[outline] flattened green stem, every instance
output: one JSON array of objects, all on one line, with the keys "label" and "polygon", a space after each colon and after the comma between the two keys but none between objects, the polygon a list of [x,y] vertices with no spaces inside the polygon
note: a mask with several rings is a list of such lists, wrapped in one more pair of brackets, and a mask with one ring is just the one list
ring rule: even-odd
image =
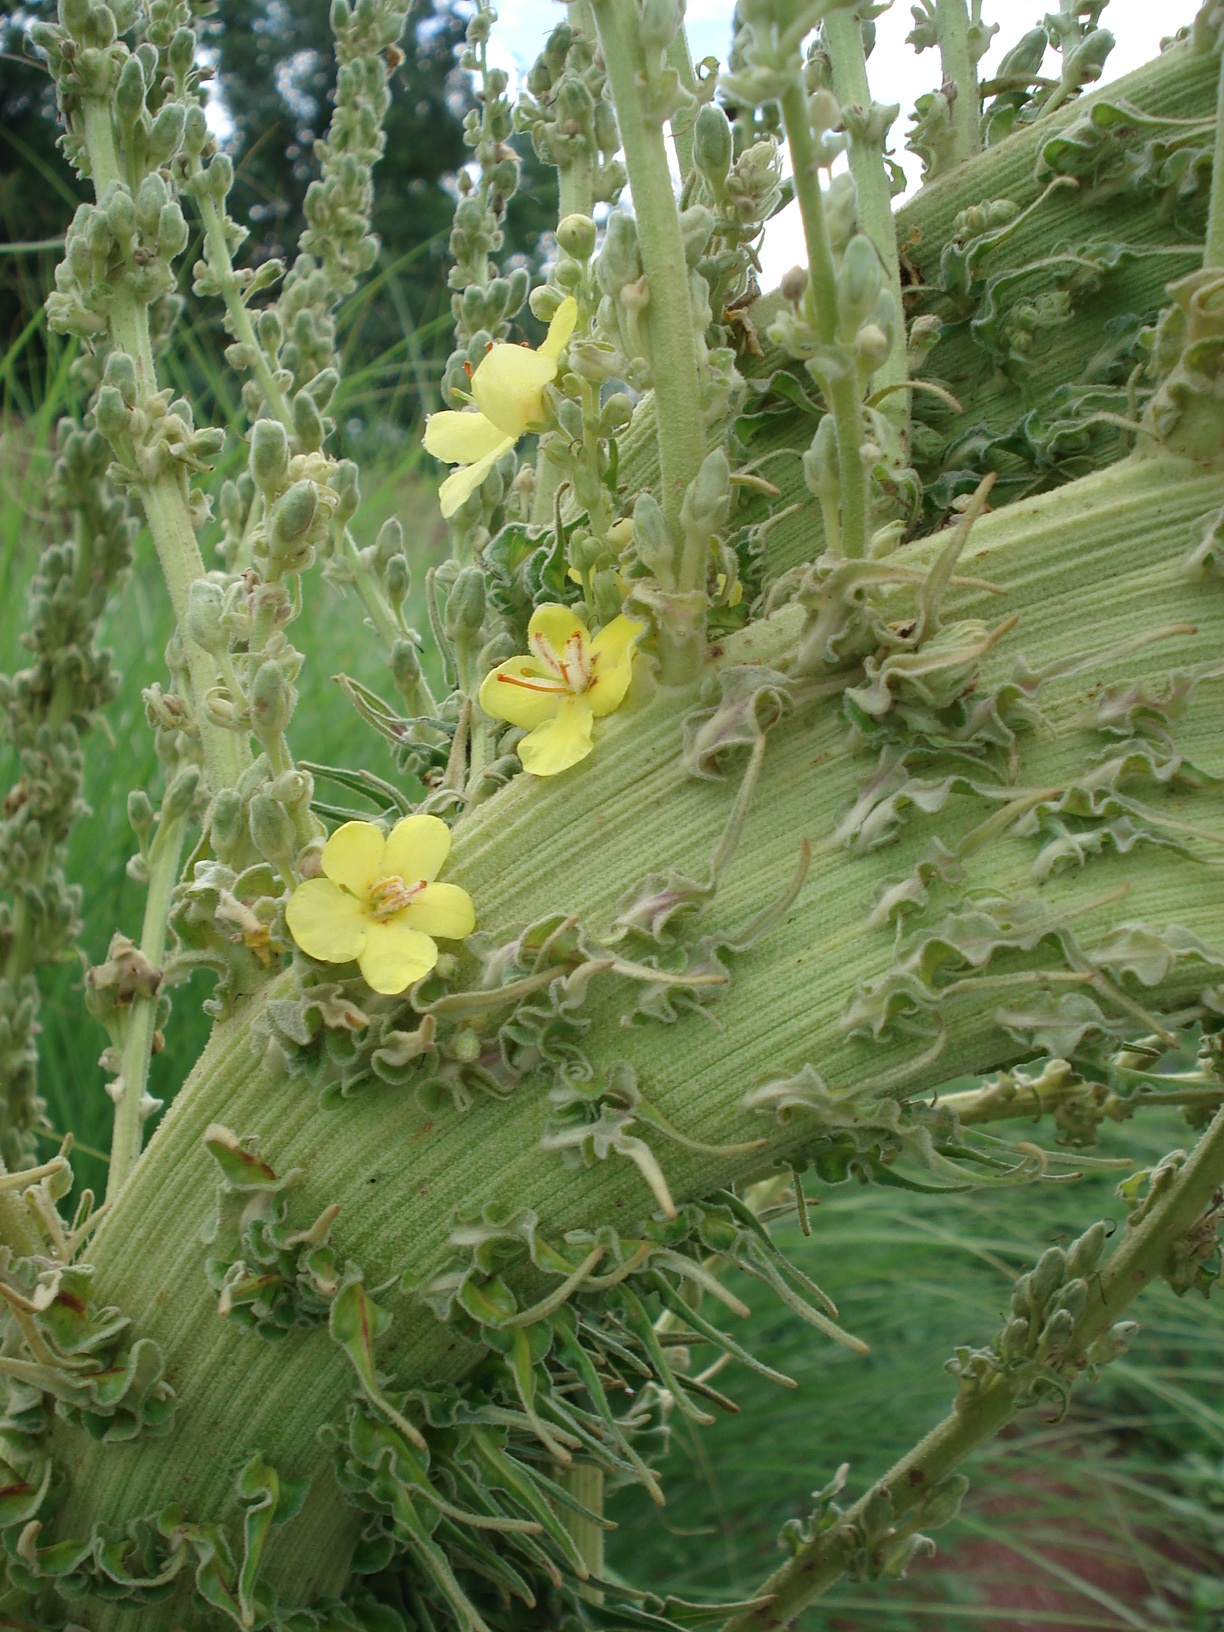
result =
[{"label": "flattened green stem", "polygon": [[969,43],[970,19],[966,0],[936,0],[936,20],[944,85],[955,85],[955,97],[951,106],[954,163],[960,164],[981,150],[980,123],[980,100],[976,67]]},{"label": "flattened green stem", "polygon": [[[964,1126],[973,1126],[1008,1120],[1039,1120],[1042,1116],[1057,1111],[1060,1105],[1077,1097],[1087,1085],[1073,1074],[1064,1080],[1046,1084],[1039,1079],[1031,1083],[1002,1087],[990,1086],[939,1096],[940,1107],[954,1112]],[[1156,1087],[1142,1088],[1123,1098],[1102,1087],[1095,1106],[1102,1117],[1122,1121],[1141,1107],[1216,1108],[1224,1097],[1224,1090],[1197,1085],[1161,1089]]]},{"label": "flattened green stem", "polygon": [[1215,139],[1209,212],[1204,259],[1204,268],[1224,267],[1224,52],[1222,52],[1216,119]]},{"label": "flattened green stem", "polygon": [[[661,125],[648,115],[643,100],[645,65],[639,34],[636,0],[597,0],[593,7],[616,109],[633,199],[642,262],[650,288],[652,369],[661,475],[661,504],[674,539],[681,539],[680,510],[687,488],[695,478],[705,453],[705,432],[701,410],[699,360],[688,287],[688,273],[677,208]],[[678,564],[677,585],[682,592],[696,589],[704,583],[704,552],[684,551]],[[671,684],[681,683],[690,676],[673,673],[664,677]]]},{"label": "flattened green stem", "polygon": [[[795,78],[783,96],[781,104],[809,263],[809,283],[805,298],[808,314],[824,345],[832,348],[836,342],[837,312],[836,269],[828,231],[805,90],[801,81]],[[842,549],[846,555],[862,557],[866,552],[868,537],[867,474],[860,455],[862,436],[861,407],[853,379],[847,374],[826,387],[837,433],[841,498]]]},{"label": "flattened green stem", "polygon": [[[889,178],[884,164],[883,147],[858,135],[851,135],[848,162],[857,187],[859,223],[876,247],[894,303],[895,320],[890,353],[871,381],[873,390],[899,386],[908,380],[907,346],[901,293],[900,268]],[[872,103],[860,21],[854,11],[835,11],[824,19],[823,32],[832,67],[834,93],[844,107],[856,106],[866,110]],[[896,423],[903,437],[908,437],[909,393],[893,389],[880,410]],[[953,6],[962,5],[962,0],[952,0]]]},{"label": "flattened green stem", "polygon": [[[206,574],[190,516],[183,476],[167,469],[150,481],[137,484],[187,658],[195,716],[201,737],[207,780],[212,791],[233,785],[251,758],[245,739],[210,722],[203,700],[221,676],[215,659],[186,636],[190,584]],[[145,309],[122,286],[116,293],[109,320],[113,342],[134,359],[142,399],[156,393],[158,384]],[[126,180],[115,142],[109,104],[93,99],[84,100],[84,133],[96,198],[102,196],[112,181]]]},{"label": "flattened green stem", "polygon": [[[998,1373],[964,1404],[956,1408],[842,1516],[842,1520],[804,1546],[753,1595],[769,1602],[730,1618],[721,1632],[772,1632],[790,1624],[803,1608],[823,1594],[845,1572],[857,1543],[855,1528],[875,1494],[886,1490],[899,1519],[1016,1415],[1019,1381]],[[1085,1354],[1094,1341],[1108,1332],[1140,1291],[1161,1273],[1171,1251],[1206,1211],[1224,1177],[1224,1114],[1221,1110],[1166,1193],[1135,1229],[1129,1229],[1095,1284],[1095,1291],[1066,1348],[1062,1371],[1069,1381],[1083,1368]]]},{"label": "flattened green stem", "polygon": [[[135,996],[129,1012],[120,1065],[121,1094],[116,1107],[107,1188],[107,1201],[118,1195],[140,1156],[144,1118],[140,1110],[146,1093],[155,1033],[158,996]],[[168,918],[173,890],[178,877],[187,822],[186,816],[163,817],[149,851],[149,879],[140,945],[141,954],[156,969],[162,969],[166,948]]]}]

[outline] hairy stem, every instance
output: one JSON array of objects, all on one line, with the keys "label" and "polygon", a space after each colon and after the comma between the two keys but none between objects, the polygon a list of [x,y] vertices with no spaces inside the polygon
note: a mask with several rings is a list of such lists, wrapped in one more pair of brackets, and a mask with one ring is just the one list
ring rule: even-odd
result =
[{"label": "hairy stem", "polygon": [[[200,734],[209,786],[213,791],[233,785],[249,761],[249,747],[242,738],[210,721],[204,698],[221,678],[216,659],[186,635],[190,584],[206,574],[190,515],[183,475],[167,469],[152,479],[136,483],[164,576],[187,659],[195,718]],[[158,385],[146,310],[122,287],[117,290],[110,318],[111,335],[115,345],[134,359],[142,400],[156,393]],[[84,132],[95,196],[101,198],[111,183],[124,179],[108,104],[87,97],[84,103]]]},{"label": "hairy stem", "polygon": [[[886,1490],[895,1516],[901,1517],[980,1446],[992,1439],[1017,1412],[1022,1376],[1000,1371],[934,1428],[832,1526],[798,1549],[794,1557],[763,1584],[756,1595],[770,1601],[729,1619],[722,1632],[771,1632],[786,1625],[842,1576],[859,1542],[855,1526],[867,1513],[873,1498]],[[1068,1381],[1084,1368],[1087,1350],[1114,1325],[1140,1291],[1162,1272],[1172,1249],[1204,1214],[1224,1177],[1224,1114],[1221,1110],[1170,1187],[1137,1227],[1129,1229],[1099,1278],[1096,1291],[1066,1347],[1060,1369]]]},{"label": "hairy stem", "polygon": [[981,150],[980,121],[980,102],[976,66],[969,44],[970,19],[966,0],[936,0],[936,15],[944,86],[956,88],[951,107],[954,163],[959,164],[972,157]]},{"label": "hairy stem", "polygon": [[[852,129],[849,148],[850,169],[857,186],[859,224],[876,247],[894,303],[895,319],[891,348],[887,358],[872,378],[873,389],[898,385],[908,380],[907,344],[901,293],[900,269],[890,183],[883,160],[884,146]],[[834,93],[845,108],[860,108],[865,116],[872,103],[860,21],[854,11],[835,11],[825,18],[822,28],[832,67]],[[881,411],[895,423],[904,438],[908,435],[909,399],[907,392],[895,391],[885,400]]]},{"label": "hairy stem", "polygon": [[[798,78],[788,86],[781,104],[809,263],[809,282],[805,297],[810,317],[824,345],[832,348],[836,343],[837,309],[836,269],[829,236],[805,89]],[[825,387],[837,434],[841,498],[841,537],[844,554],[863,557],[868,543],[868,504],[867,475],[860,453],[862,438],[861,408],[855,384],[848,372]]]},{"label": "hairy stem", "polygon": [[[641,258],[650,289],[651,358],[661,476],[661,504],[674,539],[681,539],[680,510],[686,491],[695,478],[705,453],[705,432],[701,413],[698,351],[689,295],[687,264],[661,123],[649,113],[644,102],[645,60],[637,29],[637,7],[633,0],[596,0],[594,10],[617,114],[634,203]],[[704,551],[685,550],[678,561],[677,582],[681,592],[696,590],[704,581]],[[669,683],[682,683],[689,675],[666,674]]]},{"label": "hairy stem", "polygon": [[[119,1193],[140,1156],[144,1118],[143,1108],[155,1035],[158,996],[135,996],[129,1010],[118,1079],[121,1089],[115,1112],[107,1190],[108,1201]],[[187,815],[163,816],[150,848],[148,885],[139,951],[154,969],[161,970],[165,955],[168,919],[174,886],[177,882],[187,822]]]}]

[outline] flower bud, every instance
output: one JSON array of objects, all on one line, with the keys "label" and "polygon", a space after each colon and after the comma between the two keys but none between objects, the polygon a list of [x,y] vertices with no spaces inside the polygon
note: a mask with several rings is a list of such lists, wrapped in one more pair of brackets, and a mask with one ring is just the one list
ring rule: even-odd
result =
[{"label": "flower bud", "polygon": [[188,816],[200,786],[201,774],[199,766],[188,765],[182,768],[171,782],[163,799],[163,813],[166,818],[172,820]]},{"label": "flower bud", "polygon": [[840,496],[840,478],[836,427],[831,414],[825,414],[820,421],[811,444],[802,461],[804,479],[809,491],[824,504],[837,504]]},{"label": "flower bud", "polygon": [[186,124],[187,110],[184,104],[178,101],[169,101],[162,107],[154,121],[149,140],[148,161],[160,166],[176,153],[184,136]]},{"label": "flower bud", "polygon": [[115,387],[104,384],[99,390],[94,408],[94,419],[97,429],[109,442],[114,443],[127,432],[129,411],[120,392]]},{"label": "flower bud", "polygon": [[188,153],[197,158],[208,141],[209,133],[204,108],[198,104],[193,104],[186,112],[183,135],[183,143]]},{"label": "flower bud", "polygon": [[295,432],[304,451],[313,452],[321,448],[326,434],[322,416],[314,399],[306,389],[297,393],[293,400],[292,411]]},{"label": "flower bud", "polygon": [[651,573],[667,586],[673,578],[675,553],[662,510],[651,494],[644,492],[636,500],[633,513],[633,531],[638,557]]},{"label": "flower bud", "polygon": [[129,792],[127,799],[127,812],[129,823],[143,847],[155,824],[155,816],[152,805],[147,793],[144,789],[137,788]]},{"label": "flower bud", "polygon": [[564,252],[579,261],[588,261],[594,252],[597,232],[595,223],[589,216],[572,212],[561,220],[556,230],[557,242]]},{"label": "flower bud", "polygon": [[211,834],[213,846],[223,861],[236,852],[244,836],[243,801],[236,789],[223,788],[214,797],[211,818]]},{"label": "flower bud", "polygon": [[469,644],[479,633],[484,621],[486,606],[486,589],[484,575],[481,569],[473,564],[462,569],[447,599],[444,618],[444,628],[448,639],[455,644]]},{"label": "flower bud", "polygon": [[143,110],[146,90],[143,70],[139,57],[130,54],[125,62],[114,92],[115,107],[121,121],[130,128],[135,122]]},{"label": "flower bud", "polygon": [[847,246],[837,280],[837,298],[839,325],[849,332],[854,332],[874,312],[882,284],[882,272],[879,255],[871,239],[861,232],[855,234]]},{"label": "flower bud", "polygon": [[1102,1221],[1098,1221],[1068,1248],[1067,1264],[1068,1272],[1074,1277],[1088,1277],[1098,1269],[1103,1257],[1107,1238],[1107,1225]]},{"label": "flower bud", "polygon": [[222,621],[223,603],[223,591],[219,585],[208,580],[198,579],[191,582],[186,622],[186,632],[189,639],[204,650],[213,653],[220,653],[228,650],[229,638]]},{"label": "flower bud", "polygon": [[177,200],[170,200],[162,209],[159,215],[157,234],[158,252],[168,259],[175,259],[186,247],[190,236],[188,225]]},{"label": "flower bud", "polygon": [[390,656],[390,668],[394,684],[404,697],[411,697],[421,679],[421,669],[419,655],[416,644],[410,640],[400,637],[393,644]]},{"label": "flower bud", "polygon": [[716,193],[720,191],[731,165],[733,140],[730,122],[719,104],[711,102],[703,105],[698,112],[693,131],[693,148],[694,162]]},{"label": "flower bud", "polygon": [[784,274],[780,282],[780,291],[784,299],[793,304],[798,304],[806,292],[809,282],[809,272],[804,266],[796,265]]},{"label": "flower bud", "polygon": [[103,379],[104,385],[116,388],[121,394],[125,404],[129,409],[135,406],[138,394],[138,379],[135,361],[126,352],[114,351],[107,358]]},{"label": "flower bud", "polygon": [[599,424],[599,435],[609,438],[626,427],[632,419],[633,409],[632,401],[626,392],[613,392],[606,400],[601,410]]},{"label": "flower bud", "polygon": [[714,219],[711,211],[704,206],[697,205],[682,211],[680,218],[680,223],[686,263],[690,269],[695,268],[708,247],[713,233]]},{"label": "flower bud", "polygon": [[252,728],[261,740],[282,735],[291,717],[295,702],[294,690],[279,663],[269,660],[262,663],[251,686],[250,705]]},{"label": "flower bud", "polygon": [[249,464],[249,470],[256,485],[271,503],[281,491],[287,479],[289,452],[287,433],[278,419],[260,418],[252,425]]},{"label": "flower bud", "polygon": [[291,486],[276,505],[273,515],[273,533],[279,540],[292,541],[298,540],[311,527],[317,512],[317,499],[314,484],[308,480],[300,480]]},{"label": "flower bud", "polygon": [[639,26],[639,36],[646,51],[664,52],[675,36],[680,22],[680,8],[677,0],[644,0]]},{"label": "flower bud", "polygon": [[250,834],[257,850],[268,860],[274,863],[283,863],[291,859],[294,851],[295,839],[292,821],[283,806],[266,794],[258,793],[251,798],[249,817]]},{"label": "flower bud", "polygon": [[1040,1314],[1064,1280],[1066,1272],[1066,1255],[1060,1247],[1050,1247],[1041,1257],[1029,1276],[1028,1296],[1030,1305],[1034,1312]]},{"label": "flower bud", "polygon": [[105,211],[107,225],[114,240],[124,246],[128,245],[135,233],[135,207],[129,189],[117,185],[109,194],[106,200]]},{"label": "flower bud", "polygon": [[171,70],[180,81],[186,78],[194,63],[196,40],[194,31],[185,25],[177,29],[171,40],[167,54]]},{"label": "flower bud", "polygon": [[393,607],[398,610],[402,605],[409,592],[411,581],[409,565],[405,555],[399,554],[392,557],[387,564],[385,576],[385,586],[387,598]]},{"label": "flower bud", "polygon": [[396,517],[390,517],[381,527],[375,540],[375,560],[380,571],[384,571],[394,556],[404,553],[404,537],[402,524]]}]

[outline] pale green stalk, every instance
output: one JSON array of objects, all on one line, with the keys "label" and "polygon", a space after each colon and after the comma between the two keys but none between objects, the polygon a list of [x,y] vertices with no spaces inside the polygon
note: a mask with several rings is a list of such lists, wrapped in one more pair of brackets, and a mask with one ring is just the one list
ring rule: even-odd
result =
[{"label": "pale green stalk", "polygon": [[[682,537],[680,514],[686,491],[696,476],[707,448],[700,401],[700,373],[683,242],[662,127],[644,106],[645,62],[637,31],[637,7],[633,0],[597,0],[594,9],[619,125],[633,198],[640,253],[650,291],[652,374],[661,478],[661,504],[674,540]],[[698,672],[704,643],[702,631],[675,641],[666,626],[660,631],[663,677],[666,684],[682,684]],[[675,586],[682,594],[698,592],[705,584],[705,546],[679,550]]]},{"label": "pale green stalk", "polygon": [[[697,81],[684,23],[682,19],[667,51],[668,66],[676,72],[682,85],[695,97],[697,93]],[[693,124],[691,120],[686,127],[677,131],[673,122],[672,131],[682,186],[687,183],[692,173],[694,144]]]},{"label": "pale green stalk", "polygon": [[247,351],[249,368],[272,411],[292,437],[294,428],[290,406],[268,363],[267,357],[255,334],[249,311],[242,297],[226,240],[222,211],[212,197],[202,193],[197,196],[197,205],[204,225],[208,264],[219,285],[235,338]]},{"label": "pale green stalk", "polygon": [[[809,264],[809,282],[804,298],[808,316],[825,347],[836,345],[837,311],[836,270],[826,219],[805,90],[799,77],[792,81],[780,101],[791,158],[795,190],[800,209]],[[869,532],[868,477],[859,451],[863,440],[861,407],[854,379],[849,370],[828,384],[827,393],[837,433],[841,495],[841,535],[843,552],[858,558],[866,554]]]},{"label": "pale green stalk", "polygon": [[953,163],[960,164],[981,150],[980,121],[980,102],[976,65],[969,43],[970,19],[966,0],[936,0],[936,15],[943,82],[955,86],[955,98],[951,105],[952,143]]},{"label": "pale green stalk", "polygon": [[[186,636],[190,584],[206,575],[179,474],[167,470],[151,481],[137,484],[186,653],[196,722],[200,733],[208,783],[211,791],[234,785],[250,758],[245,740],[210,720],[204,700],[221,676],[216,660]],[[134,359],[141,396],[146,399],[159,389],[146,312],[122,285],[116,291],[109,323],[115,344]],[[108,103],[87,97],[84,102],[84,134],[96,198],[102,196],[111,182],[123,180],[123,169],[115,142]]]},{"label": "pale green stalk", "polygon": [[[764,1582],[754,1596],[769,1599],[761,1607],[738,1614],[726,1622],[722,1632],[772,1632],[787,1625],[845,1573],[857,1544],[856,1522],[865,1516],[873,1498],[887,1491],[894,1515],[900,1518],[1018,1413],[1017,1395],[1025,1381],[1003,1372],[994,1374],[971,1398],[957,1407],[833,1525],[799,1548],[793,1558]],[[1073,1377],[1083,1365],[1085,1352],[1116,1323],[1139,1292],[1162,1272],[1171,1252],[1209,1208],[1224,1177],[1224,1112],[1219,1113],[1170,1187],[1137,1227],[1129,1230],[1095,1283],[1090,1303],[1067,1344],[1061,1370]]]},{"label": "pale green stalk", "polygon": [[[895,317],[890,353],[872,377],[873,390],[901,385],[908,380],[907,341],[901,290],[900,269],[890,184],[883,160],[883,147],[852,132],[849,147],[849,165],[857,187],[859,225],[876,247],[894,303]],[[872,102],[860,22],[855,11],[830,12],[821,26],[831,62],[834,92],[843,107],[869,108]],[[903,437],[908,437],[909,393],[895,390],[882,402],[881,413],[895,422]]]},{"label": "pale green stalk", "polygon": [[[122,1188],[140,1156],[144,1118],[142,1112],[154,1042],[158,997],[154,995],[134,997],[128,1013],[119,1073],[120,1096],[116,1105],[106,1197],[111,1200]],[[139,951],[153,969],[161,970],[165,958],[168,919],[173,891],[178,878],[187,821],[187,814],[163,816],[149,851],[149,878]]]}]

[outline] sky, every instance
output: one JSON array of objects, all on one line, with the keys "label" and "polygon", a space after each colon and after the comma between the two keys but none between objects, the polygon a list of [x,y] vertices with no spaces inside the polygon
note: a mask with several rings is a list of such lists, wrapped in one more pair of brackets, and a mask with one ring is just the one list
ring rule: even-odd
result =
[{"label": "sky", "polygon": [[[915,186],[921,166],[904,147],[904,134],[915,97],[939,85],[938,55],[932,50],[917,56],[904,40],[912,25],[908,0],[895,0],[891,9],[877,21],[877,44],[868,65],[873,98],[882,103],[901,103],[902,112],[892,131],[893,151]],[[1111,0],[1101,20],[1118,41],[1108,60],[1102,83],[1118,78],[1159,53],[1161,39],[1190,23],[1199,7],[1199,0]],[[503,66],[521,75],[534,59],[548,33],[565,15],[559,0],[502,0],[491,44],[491,57]],[[734,0],[689,0],[686,18],[693,58],[726,57]],[[1041,16],[1041,0],[983,0],[983,20],[1002,25],[979,71],[987,78],[993,66]],[[796,206],[791,206],[768,224],[762,256],[765,288],[773,285],[789,267],[805,259]]]}]

